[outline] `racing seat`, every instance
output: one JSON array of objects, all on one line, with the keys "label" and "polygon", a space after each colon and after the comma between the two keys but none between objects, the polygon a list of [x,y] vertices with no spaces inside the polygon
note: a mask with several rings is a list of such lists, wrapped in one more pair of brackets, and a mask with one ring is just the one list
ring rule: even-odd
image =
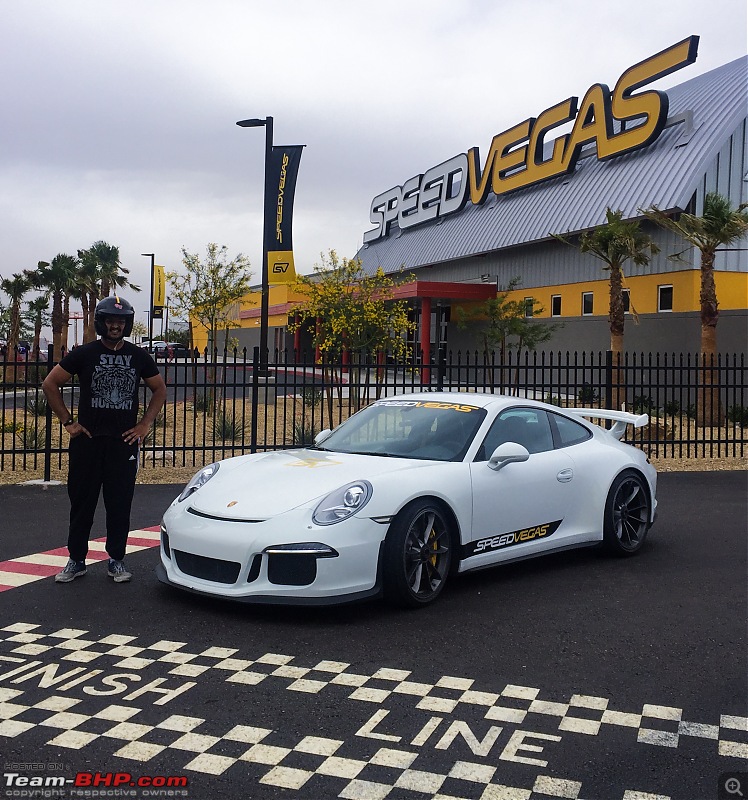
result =
[{"label": "racing seat", "polygon": [[476,460],[481,461],[489,460],[496,447],[507,442],[513,442],[527,446],[525,442],[528,440],[526,419],[515,415],[497,420],[487,435],[476,456]]},{"label": "racing seat", "polygon": [[434,420],[433,416],[428,418],[419,418],[411,424],[411,428],[408,434],[406,442],[405,452],[413,452],[426,447],[431,444],[434,438],[434,433],[433,428]]},{"label": "racing seat", "polygon": [[497,446],[506,442],[514,442],[522,445],[528,448],[529,439],[531,438],[528,429],[528,424],[525,418],[517,416],[511,416],[501,420],[499,428],[500,439],[497,443]]}]

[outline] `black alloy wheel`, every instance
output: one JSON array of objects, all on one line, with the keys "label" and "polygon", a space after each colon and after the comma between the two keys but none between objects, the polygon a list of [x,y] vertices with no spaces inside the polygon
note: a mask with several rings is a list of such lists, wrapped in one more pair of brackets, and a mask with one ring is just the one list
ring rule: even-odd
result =
[{"label": "black alloy wheel", "polygon": [[637,553],[643,546],[650,524],[650,516],[651,506],[648,489],[644,478],[637,472],[624,472],[616,478],[612,485],[606,502],[604,524],[604,542],[607,549],[615,555],[628,556]]},{"label": "black alloy wheel", "polygon": [[422,500],[411,504],[402,511],[393,522],[386,539],[384,551],[384,588],[386,598],[398,605],[408,607],[420,607],[432,602],[441,592],[446,582],[452,562],[452,534],[444,512],[435,502]]}]

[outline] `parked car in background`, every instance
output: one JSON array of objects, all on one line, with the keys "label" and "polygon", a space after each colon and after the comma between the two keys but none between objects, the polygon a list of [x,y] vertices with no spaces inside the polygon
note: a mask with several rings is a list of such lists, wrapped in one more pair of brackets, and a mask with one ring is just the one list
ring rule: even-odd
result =
[{"label": "parked car in background", "polygon": [[[26,340],[19,340],[16,345],[14,359],[16,361],[28,361],[33,357],[31,351],[31,343]],[[7,357],[7,344],[6,346],[6,359]]]},{"label": "parked car in background", "polygon": [[152,341],[144,340],[140,346],[155,355],[162,349],[166,348],[168,342],[161,340],[154,340]]},{"label": "parked car in background", "polygon": [[170,343],[172,350],[171,357],[177,359],[192,358],[195,352],[195,351],[184,344],[176,342],[178,343]]},{"label": "parked car in background", "polygon": [[184,359],[192,357],[193,351],[186,345],[180,342],[169,342],[162,340],[155,340],[151,342],[145,341],[140,346],[149,351],[157,359]]},{"label": "parked car in background", "polygon": [[167,342],[158,344],[162,345],[155,349],[155,358],[178,359],[183,359],[192,357],[193,351],[183,343],[179,342]]}]

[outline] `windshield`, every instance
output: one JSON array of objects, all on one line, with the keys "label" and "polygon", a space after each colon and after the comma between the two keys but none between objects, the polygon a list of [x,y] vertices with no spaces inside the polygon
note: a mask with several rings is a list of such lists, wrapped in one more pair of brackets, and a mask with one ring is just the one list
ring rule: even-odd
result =
[{"label": "windshield", "polygon": [[319,449],[342,452],[445,461],[461,460],[486,414],[484,409],[465,404],[399,399],[378,401],[357,413],[339,427],[321,444]]}]

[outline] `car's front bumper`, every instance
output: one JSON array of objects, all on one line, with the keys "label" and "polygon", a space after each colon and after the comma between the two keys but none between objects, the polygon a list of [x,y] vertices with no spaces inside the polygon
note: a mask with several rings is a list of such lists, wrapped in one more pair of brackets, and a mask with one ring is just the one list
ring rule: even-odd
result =
[{"label": "car's front bumper", "polygon": [[[326,605],[362,599],[380,594],[379,568],[381,547],[387,527],[370,519],[354,517],[331,526],[319,526],[311,522],[311,509],[296,509],[273,519],[258,522],[218,520],[192,514],[184,508],[173,506],[165,515],[162,528],[161,559],[157,575],[162,582],[188,591],[245,602],[284,604]],[[304,543],[314,543],[330,549],[318,555],[303,554],[283,548]]]},{"label": "car's front bumper", "polygon": [[376,598],[383,593],[379,582],[371,589],[365,591],[341,595],[319,596],[306,597],[300,594],[288,595],[265,595],[255,594],[231,596],[213,591],[188,587],[182,583],[176,583],[171,580],[162,562],[156,566],[156,575],[159,581],[170,586],[195,594],[250,604],[281,605],[290,605],[327,606],[358,602]]}]

